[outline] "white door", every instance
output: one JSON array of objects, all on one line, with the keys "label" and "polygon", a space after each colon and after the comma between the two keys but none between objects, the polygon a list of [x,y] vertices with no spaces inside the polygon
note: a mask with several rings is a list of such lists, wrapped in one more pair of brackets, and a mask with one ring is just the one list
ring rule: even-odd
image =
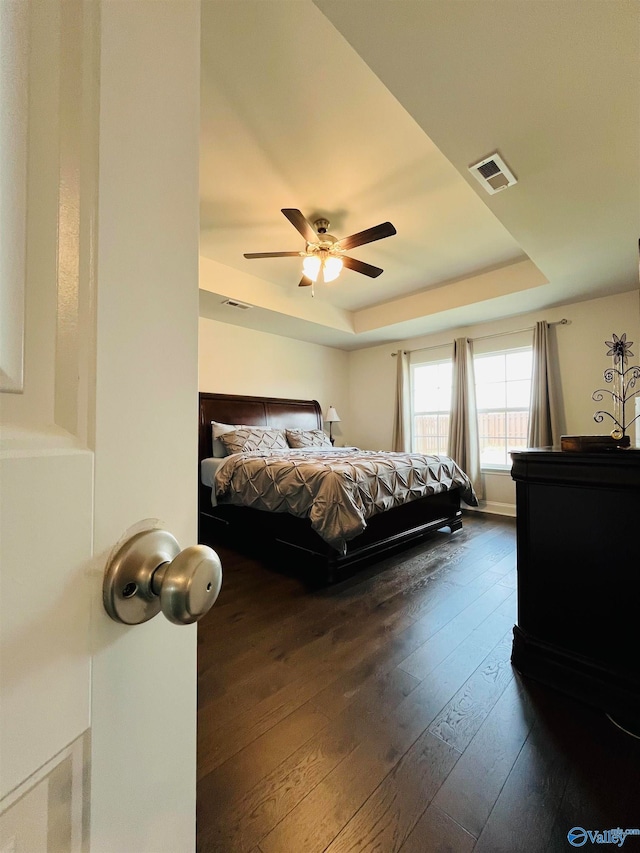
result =
[{"label": "white door", "polygon": [[128,529],[163,522],[184,547],[196,542],[199,50],[200,9],[198,0],[105,0],[91,4],[78,0],[0,0],[1,144],[0,195],[11,202],[0,206],[0,254],[9,260],[0,267],[0,305],[24,303],[25,308],[0,315],[0,331],[8,342],[7,371],[0,363],[2,436],[0,510],[0,852],[30,853],[90,850],[94,853],[185,853],[195,848],[196,627],[171,625],[162,615],[133,628],[109,620],[102,606],[102,579],[108,554]]}]

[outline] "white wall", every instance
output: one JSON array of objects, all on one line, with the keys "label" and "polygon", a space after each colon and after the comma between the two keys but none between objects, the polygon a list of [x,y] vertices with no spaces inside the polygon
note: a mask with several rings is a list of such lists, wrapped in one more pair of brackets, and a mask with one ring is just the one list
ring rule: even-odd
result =
[{"label": "white wall", "polygon": [[199,323],[199,387],[200,391],[319,400],[323,413],[333,404],[342,420],[332,428],[337,445],[352,443],[352,431],[348,422],[349,400],[349,352],[232,325],[201,317]]},{"label": "white wall", "polygon": [[[350,353],[350,381],[349,438],[355,445],[371,449],[387,449],[391,448],[395,386],[395,360],[389,356],[401,347],[410,350],[451,342],[454,338],[464,335],[472,338],[490,334],[512,331],[533,325],[538,320],[556,321],[566,317],[570,325],[555,327],[560,375],[562,407],[562,432],[569,434],[595,434],[609,432],[611,427],[593,422],[593,415],[598,407],[591,398],[592,392],[603,385],[602,376],[604,370],[611,365],[611,359],[606,357],[605,340],[610,340],[613,332],[619,335],[626,331],[628,339],[636,342],[630,364],[637,363],[640,346],[640,314],[639,293],[637,289],[625,293],[573,304],[486,324],[456,329],[434,335],[363,349]],[[515,488],[509,474],[485,474],[486,508],[509,513],[515,503]]]}]

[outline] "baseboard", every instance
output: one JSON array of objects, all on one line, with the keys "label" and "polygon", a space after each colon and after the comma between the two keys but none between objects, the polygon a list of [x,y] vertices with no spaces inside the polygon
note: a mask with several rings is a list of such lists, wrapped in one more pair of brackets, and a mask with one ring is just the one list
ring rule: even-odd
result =
[{"label": "baseboard", "polygon": [[470,510],[476,512],[512,517],[516,517],[516,505],[514,504],[492,501],[480,501],[480,505],[477,507],[469,507],[465,506],[465,510]]}]

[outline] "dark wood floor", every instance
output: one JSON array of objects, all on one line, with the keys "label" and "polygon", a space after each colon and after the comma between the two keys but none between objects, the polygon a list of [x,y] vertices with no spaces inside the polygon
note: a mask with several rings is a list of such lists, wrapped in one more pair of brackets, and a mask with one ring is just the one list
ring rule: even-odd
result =
[{"label": "dark wood floor", "polygon": [[[416,853],[507,853],[572,850],[566,835],[575,825],[591,830],[640,827],[640,743],[617,730],[600,714],[518,676],[510,665],[511,630],[515,620],[515,525],[510,521],[472,514],[459,534],[438,533],[434,538],[324,590],[306,586],[300,578],[221,548],[225,581],[218,603],[199,626],[198,848],[199,852],[299,853],[365,851]],[[640,837],[627,837],[623,850],[640,849]]]}]

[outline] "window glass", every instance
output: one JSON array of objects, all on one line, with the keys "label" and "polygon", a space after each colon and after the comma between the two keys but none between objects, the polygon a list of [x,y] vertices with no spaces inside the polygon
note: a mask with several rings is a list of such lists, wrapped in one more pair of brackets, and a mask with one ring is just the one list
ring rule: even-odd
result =
[{"label": "window glass", "polygon": [[449,417],[451,397],[452,367],[451,359],[425,364],[412,365],[412,449],[416,452],[430,454],[446,454],[448,441]]},{"label": "window glass", "polygon": [[507,408],[528,408],[530,403],[530,379],[518,380],[505,383],[506,397],[506,404]]},{"label": "window glass", "polygon": [[506,359],[506,381],[523,380],[530,381],[532,372],[532,350],[528,349],[520,351],[511,352]]},{"label": "window glass", "polygon": [[[532,348],[528,347],[476,355],[474,361],[481,461],[482,466],[510,467],[509,451],[527,446],[532,362]],[[449,358],[434,362],[412,365],[412,447],[414,451],[428,454],[447,453],[452,381],[452,362]]]},{"label": "window glass", "polygon": [[532,348],[528,348],[476,356],[473,361],[476,380],[476,401],[478,414],[481,466],[509,467],[510,463],[509,450],[525,447],[527,443],[532,365]]},{"label": "window glass", "polygon": [[504,382],[506,377],[505,372],[505,361],[502,354],[490,354],[486,355],[478,356],[474,359],[474,369],[476,384],[480,384],[500,382]]},{"label": "window glass", "polygon": [[506,385],[504,381],[498,382],[485,382],[481,383],[476,380],[476,404],[479,409],[504,409],[506,406]]}]

